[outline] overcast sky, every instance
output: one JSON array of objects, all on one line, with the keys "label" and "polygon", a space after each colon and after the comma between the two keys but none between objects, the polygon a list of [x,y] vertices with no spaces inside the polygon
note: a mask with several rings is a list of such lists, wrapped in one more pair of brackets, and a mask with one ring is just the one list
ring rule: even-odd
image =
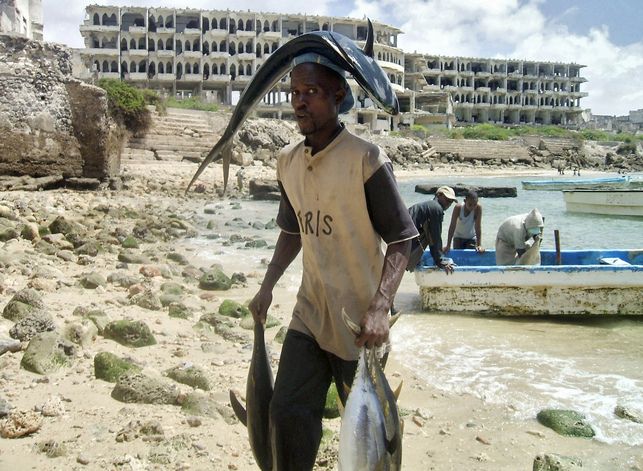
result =
[{"label": "overcast sky", "polygon": [[366,16],[401,29],[405,33],[398,36],[398,44],[404,51],[471,57],[523,59],[545,61],[573,62],[587,66],[580,73],[588,80],[580,89],[590,95],[580,101],[582,107],[591,109],[594,114],[625,115],[631,110],[643,109],[643,0],[318,0],[307,2],[305,11],[300,0],[218,0],[152,0],[148,1],[130,0],[123,1],[43,0],[44,40],[64,43],[71,47],[84,47],[79,28],[85,17],[85,7],[90,4],[103,5],[245,10],[286,13],[318,14],[359,18]]}]

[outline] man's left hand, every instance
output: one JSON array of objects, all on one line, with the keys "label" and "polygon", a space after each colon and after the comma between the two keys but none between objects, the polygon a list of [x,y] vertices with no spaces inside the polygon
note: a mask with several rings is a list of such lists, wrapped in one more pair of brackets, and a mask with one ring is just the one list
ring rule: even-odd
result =
[{"label": "man's left hand", "polygon": [[355,342],[358,347],[365,346],[369,348],[375,346],[379,347],[388,340],[389,332],[389,327],[388,312],[383,309],[375,309],[370,306],[360,323],[361,331]]},{"label": "man's left hand", "polygon": [[448,275],[453,273],[455,269],[455,264],[451,262],[445,262],[447,263],[443,263],[441,267],[446,273]]}]

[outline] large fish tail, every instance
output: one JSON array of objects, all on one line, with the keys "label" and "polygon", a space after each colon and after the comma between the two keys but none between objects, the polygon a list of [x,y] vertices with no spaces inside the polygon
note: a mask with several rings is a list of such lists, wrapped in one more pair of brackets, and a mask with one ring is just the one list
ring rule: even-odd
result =
[{"label": "large fish tail", "polygon": [[221,153],[222,157],[223,169],[223,178],[224,184],[223,189],[223,193],[225,193],[227,187],[227,183],[229,178],[229,169],[232,158],[232,139],[229,144],[224,147]]},{"label": "large fish tail", "polygon": [[[225,143],[225,139],[221,138],[217,144],[213,147],[203,160],[192,178],[189,183],[186,189],[186,194],[190,188],[193,184],[199,177],[210,163],[215,162],[224,157],[227,148],[231,153],[231,140]],[[228,167],[231,158],[231,154],[228,161]],[[224,164],[224,176],[226,169]]]},{"label": "large fish tail", "polygon": [[247,426],[247,412],[235,394],[231,389],[229,393],[230,402],[234,412],[237,417],[242,423],[245,426]]}]

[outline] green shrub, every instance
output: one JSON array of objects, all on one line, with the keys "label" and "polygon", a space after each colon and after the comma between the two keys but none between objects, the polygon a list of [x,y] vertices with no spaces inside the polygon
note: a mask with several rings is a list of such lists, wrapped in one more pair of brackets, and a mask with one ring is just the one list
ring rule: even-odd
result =
[{"label": "green shrub", "polygon": [[155,90],[147,89],[143,89],[142,91],[144,98],[146,104],[155,106],[157,112],[162,115],[166,114],[166,106],[165,101]]},{"label": "green shrub", "polygon": [[509,137],[509,131],[503,127],[490,124],[480,124],[478,125],[462,128],[462,137],[466,139],[475,139],[498,140],[507,140]]},{"label": "green shrub", "polygon": [[632,142],[623,142],[623,143],[619,145],[616,151],[618,155],[623,155],[636,154],[637,150],[637,146],[636,143]]},{"label": "green shrub", "polygon": [[135,135],[143,134],[149,127],[151,123],[151,117],[149,111],[146,107],[145,94],[140,90],[124,82],[114,79],[101,79],[97,84],[107,92],[110,111],[113,117],[122,125]]}]

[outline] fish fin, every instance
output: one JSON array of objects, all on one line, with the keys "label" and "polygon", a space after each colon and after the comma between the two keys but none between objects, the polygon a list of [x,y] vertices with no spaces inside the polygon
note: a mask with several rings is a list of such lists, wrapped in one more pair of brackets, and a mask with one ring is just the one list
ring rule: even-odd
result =
[{"label": "fish fin", "polygon": [[403,380],[401,380],[400,383],[396,389],[393,393],[397,402],[398,399],[402,389],[403,384]]},{"label": "fish fin", "polygon": [[223,172],[223,180],[224,182],[223,191],[224,195],[226,190],[229,176],[229,171],[230,163],[232,159],[232,139],[229,145],[225,146],[221,153],[222,154]]},{"label": "fish fin", "polygon": [[237,417],[242,423],[245,426],[247,426],[247,412],[236,396],[232,390],[230,389],[229,394],[231,405]]},{"label": "fish fin", "polygon": [[[186,195],[193,183],[194,183],[210,163],[215,162],[224,157],[224,179],[226,179],[226,170],[228,170],[231,157],[231,149],[232,144],[231,140],[226,144],[224,144],[225,140],[225,135],[215,145],[206,156],[203,160],[186,188]],[[228,153],[228,169],[226,167],[225,163],[226,153]]]},{"label": "fish fin", "polygon": [[402,313],[403,312],[399,311],[393,315],[389,318],[389,329],[393,327],[394,325],[398,320],[402,314]]},{"label": "fish fin", "polygon": [[359,335],[361,331],[361,327],[357,324],[349,317],[344,308],[342,308],[342,318],[345,324],[354,335],[357,336]]},{"label": "fish fin", "polygon": [[343,417],[345,408],[344,404],[340,398],[337,402],[337,405],[340,417]]},{"label": "fish fin", "polygon": [[386,351],[382,356],[380,360],[380,364],[383,371],[384,370],[386,366],[389,354],[389,351]]},{"label": "fish fin", "polygon": [[367,18],[368,25],[366,41],[363,49],[363,53],[367,56],[373,58],[374,56],[374,49],[373,45],[374,41],[373,26],[371,20]]},{"label": "fish fin", "polygon": [[387,452],[392,455],[396,452],[398,447],[398,443],[402,443],[395,434],[390,440],[386,439],[385,442],[385,447]]}]

